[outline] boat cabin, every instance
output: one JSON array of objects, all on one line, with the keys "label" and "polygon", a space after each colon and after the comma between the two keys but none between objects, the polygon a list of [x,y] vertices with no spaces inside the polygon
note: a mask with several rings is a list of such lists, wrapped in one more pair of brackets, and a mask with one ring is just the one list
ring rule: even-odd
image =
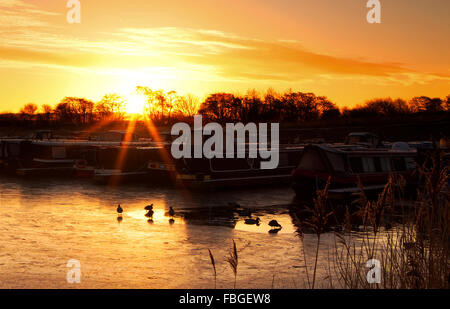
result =
[{"label": "boat cabin", "polygon": [[368,132],[354,132],[348,134],[345,140],[345,144],[348,145],[362,145],[372,147],[379,147],[381,144],[379,137],[375,134]]},{"label": "boat cabin", "polygon": [[358,190],[358,178],[364,186],[378,186],[383,187],[386,183],[391,173],[395,173],[403,175],[407,179],[411,176],[411,172],[416,166],[416,162],[417,150],[372,149],[360,148],[337,149],[326,145],[310,145],[305,148],[303,153],[300,158],[298,166],[292,173],[294,190],[301,196],[308,192],[316,192],[316,190],[323,189],[328,179],[331,178],[331,189],[344,188]]},{"label": "boat cabin", "polygon": [[127,131],[115,130],[110,130],[112,131],[105,132],[100,134],[97,138],[98,141],[120,142],[135,142],[139,141],[139,137],[137,134],[131,133],[128,134]]},{"label": "boat cabin", "polygon": [[53,134],[51,130],[38,130],[32,133],[31,139],[36,140],[49,140],[53,138]]}]

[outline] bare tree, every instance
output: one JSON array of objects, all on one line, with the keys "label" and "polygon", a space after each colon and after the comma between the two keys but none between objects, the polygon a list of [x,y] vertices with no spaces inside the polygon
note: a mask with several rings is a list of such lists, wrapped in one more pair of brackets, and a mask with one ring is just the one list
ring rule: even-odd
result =
[{"label": "bare tree", "polygon": [[102,99],[95,105],[95,110],[99,115],[101,119],[110,119],[119,120],[124,118],[126,103],[123,97],[115,93],[111,93],[113,94],[108,94],[104,95]]},{"label": "bare tree", "polygon": [[[164,106],[163,93],[161,90],[157,91],[154,91],[150,88],[146,86],[137,86],[136,89],[137,92],[142,94],[146,96],[146,104],[144,108],[144,111],[147,116],[151,119],[162,118],[162,114],[164,110]],[[159,110],[161,110],[161,115],[159,115]]]},{"label": "bare tree", "polygon": [[31,120],[38,109],[38,107],[36,104],[32,103],[27,103],[29,104],[24,105],[20,111],[23,117],[23,119],[26,119]]},{"label": "bare tree", "polygon": [[195,96],[191,94],[186,95],[178,98],[177,105],[177,110],[184,115],[188,117],[191,117],[195,115],[198,111],[200,107],[201,103],[198,97]]},{"label": "bare tree", "polygon": [[443,101],[439,98],[432,98],[424,96],[419,96],[421,97],[415,97],[411,99],[409,103],[410,107],[413,112],[437,112],[442,111],[443,107],[442,106]]},{"label": "bare tree", "polygon": [[177,91],[169,91],[165,96],[166,101],[166,105],[168,120],[170,123],[170,120],[172,112],[176,107],[177,102],[178,100],[178,96],[176,92]]},{"label": "bare tree", "polygon": [[38,106],[36,104],[32,103],[29,103],[25,105],[24,106],[20,111],[22,114],[33,115],[35,114],[38,109]]}]

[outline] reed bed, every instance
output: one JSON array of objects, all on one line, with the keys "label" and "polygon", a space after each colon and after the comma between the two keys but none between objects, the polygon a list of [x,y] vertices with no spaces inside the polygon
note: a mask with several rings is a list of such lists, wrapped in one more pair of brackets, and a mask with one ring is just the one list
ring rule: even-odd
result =
[{"label": "reed bed", "polygon": [[[363,231],[356,237],[347,229],[353,224],[349,221],[352,217],[347,212],[344,232],[335,232],[335,253],[332,267],[330,267],[329,276],[338,279],[333,282],[338,288],[365,289],[377,288],[390,289],[430,289],[443,288],[448,289],[450,284],[450,254],[449,250],[450,238],[449,229],[450,225],[448,175],[448,168],[440,166],[439,159],[435,157],[432,161],[418,167],[416,171],[422,185],[417,189],[417,199],[413,202],[405,203],[404,194],[405,179],[392,175],[376,201],[369,201],[362,190],[356,202],[359,207],[356,213],[362,221]],[[366,262],[371,259],[376,259],[380,262],[381,278],[379,283],[369,283],[367,276],[369,270],[366,266]],[[400,223],[391,229],[391,218],[395,215],[400,219]],[[379,237],[380,229],[384,230],[383,237]],[[326,194],[326,188],[321,194]]]},{"label": "reed bed", "polygon": [[[448,289],[450,285],[450,211],[449,168],[441,165],[438,151],[433,157],[415,170],[420,184],[417,189],[415,200],[406,200],[405,195],[405,179],[393,173],[375,200],[369,200],[360,183],[361,190],[352,203],[347,206],[342,223],[338,221],[332,206],[328,199],[329,180],[323,190],[318,191],[311,208],[306,208],[310,218],[301,220],[292,212],[294,222],[299,226],[300,238],[304,238],[303,227],[310,227],[317,237],[313,268],[309,269],[306,259],[306,253],[303,245],[303,257],[306,274],[306,286],[312,289],[317,288],[317,271],[319,267],[324,269],[327,275],[322,279],[320,287],[350,289]],[[334,247],[327,257],[328,265],[318,265],[322,233],[329,232],[334,229]],[[235,241],[226,259],[234,275],[234,288],[236,288],[238,261],[238,255]],[[380,282],[369,282],[369,260],[377,259],[380,272]],[[209,249],[210,258],[216,284],[217,276],[214,257]],[[362,226],[358,233],[351,231],[355,225]],[[275,274],[272,278],[272,289],[274,286]],[[355,217],[359,223],[355,224]]]}]

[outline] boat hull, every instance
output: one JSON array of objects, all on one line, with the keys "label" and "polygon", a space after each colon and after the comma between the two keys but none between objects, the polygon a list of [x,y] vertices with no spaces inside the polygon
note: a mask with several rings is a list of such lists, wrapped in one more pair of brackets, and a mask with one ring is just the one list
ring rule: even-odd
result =
[{"label": "boat hull", "polygon": [[148,174],[146,171],[138,172],[129,172],[119,171],[109,172],[111,171],[103,172],[105,171],[100,172],[96,171],[93,177],[93,181],[96,183],[101,184],[115,185],[119,184],[134,183],[145,181],[148,179]]}]

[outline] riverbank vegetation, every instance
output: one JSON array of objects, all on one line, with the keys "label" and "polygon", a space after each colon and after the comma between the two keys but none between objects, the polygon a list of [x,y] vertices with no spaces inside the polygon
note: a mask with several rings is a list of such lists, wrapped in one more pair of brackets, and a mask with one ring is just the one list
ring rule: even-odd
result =
[{"label": "riverbank vegetation", "polygon": [[[384,188],[375,199],[370,199],[362,188],[352,201],[338,205],[328,199],[328,183],[323,190],[317,191],[317,197],[309,206],[302,202],[291,205],[290,214],[302,243],[299,255],[304,271],[292,287],[344,289],[450,289],[450,211],[449,166],[442,160],[440,151],[436,151],[423,164],[417,167],[416,172],[421,180],[417,190],[415,199],[407,199],[405,193],[405,180],[392,173]],[[238,251],[234,240],[227,259],[234,276],[234,289],[236,286]],[[214,285],[217,286],[216,262],[209,249]],[[315,249],[307,253],[305,239],[306,235]],[[272,288],[278,288],[274,273],[271,284]],[[243,259],[239,262],[245,265],[246,261]],[[310,239],[315,236],[315,240]]]},{"label": "riverbank vegetation", "polygon": [[[417,191],[417,197],[413,201],[405,199],[404,186],[404,179],[393,174],[376,200],[369,200],[362,189],[352,204],[347,206],[347,211],[343,219],[335,221],[331,227],[328,218],[338,212],[327,199],[327,187],[320,191],[311,211],[311,220],[300,220],[296,215],[300,208],[293,212],[301,236],[312,226],[310,233],[316,233],[317,239],[316,262],[319,255],[320,237],[323,233],[333,231],[335,240],[334,251],[328,265],[321,265],[328,276],[319,279],[322,283],[321,287],[334,288],[345,288],[422,289],[450,288],[450,212],[449,169],[441,160],[438,153],[416,169],[421,181]],[[369,282],[368,275],[370,269],[367,264],[372,258],[380,262],[377,266],[380,271],[378,275],[379,282]],[[317,262],[312,269],[308,269],[305,261],[305,267],[307,274],[312,272],[312,279],[309,287],[315,288]],[[325,203],[333,210],[325,211]],[[359,230],[356,234],[352,232],[355,228]]]}]

